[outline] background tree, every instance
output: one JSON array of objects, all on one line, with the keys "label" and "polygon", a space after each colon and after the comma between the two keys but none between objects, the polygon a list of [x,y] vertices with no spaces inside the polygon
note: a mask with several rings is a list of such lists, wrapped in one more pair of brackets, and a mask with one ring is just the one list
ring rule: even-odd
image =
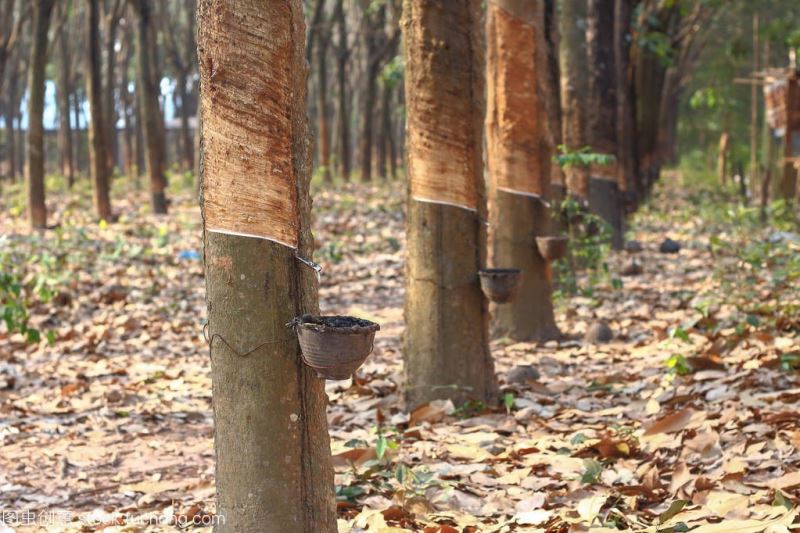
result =
[{"label": "background tree", "polygon": [[[589,77],[588,92],[588,140],[593,152],[610,155],[616,158],[618,152],[617,105],[617,92],[614,42],[615,34],[614,0],[588,0],[587,27],[586,33]],[[612,246],[616,249],[622,249],[624,237],[624,219],[618,185],[618,167],[615,160],[614,164],[604,165],[595,165],[590,168],[590,207],[592,211],[602,217],[612,228]]]},{"label": "background tree", "polygon": [[[405,314],[406,325],[404,354],[408,406],[413,407],[436,398],[450,398],[459,403],[469,400],[493,401],[496,393],[494,366],[488,346],[488,308],[479,286],[478,270],[484,266],[486,241],[482,149],[484,111],[483,92],[483,60],[479,0],[441,3],[428,0],[404,0],[403,23],[406,69],[407,151],[410,191],[407,220],[407,266]],[[439,202],[418,201],[425,184],[460,188],[475,200],[476,211]]]},{"label": "background tree", "polygon": [[[585,96],[588,91],[586,43],[586,0],[560,0],[560,10],[558,14],[560,39],[559,60],[561,83],[560,89],[562,113],[562,143],[569,151],[580,150],[586,145],[586,119]],[[589,197],[589,180],[588,171],[580,165],[573,165],[565,170],[567,190],[570,194],[587,202]]]},{"label": "background tree", "polygon": [[90,173],[93,185],[95,208],[100,219],[110,221],[112,217],[109,190],[109,168],[107,156],[108,146],[108,139],[106,127],[108,123],[104,116],[101,71],[102,59],[100,45],[100,13],[99,0],[88,0],[89,6],[89,24],[88,57],[89,74],[87,78],[87,95],[89,100],[91,116],[89,127]]},{"label": "background tree", "polygon": [[165,165],[165,160],[162,117],[159,105],[160,90],[154,63],[155,34],[152,7],[150,0],[132,0],[137,19],[136,28],[137,83],[140,106],[140,115],[146,155],[146,165],[150,181],[151,203],[153,212],[157,214],[167,214]]},{"label": "background tree", "polygon": [[30,51],[30,68],[28,78],[28,104],[27,159],[26,176],[28,196],[28,210],[31,226],[36,229],[44,229],[47,224],[47,212],[45,200],[44,173],[45,154],[43,117],[45,89],[45,71],[47,60],[48,33],[54,0],[35,0],[32,4],[33,15],[32,24],[32,45]]}]

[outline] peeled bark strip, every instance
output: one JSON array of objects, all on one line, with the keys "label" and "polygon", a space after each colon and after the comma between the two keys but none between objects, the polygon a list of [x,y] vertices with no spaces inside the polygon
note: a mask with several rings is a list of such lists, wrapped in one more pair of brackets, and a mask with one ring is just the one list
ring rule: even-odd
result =
[{"label": "peeled bark strip", "polygon": [[[218,512],[225,519],[218,532],[336,532],[332,469],[325,411],[324,381],[302,363],[295,334],[284,326],[293,317],[318,310],[316,280],[313,271],[298,261],[292,248],[264,239],[215,232],[205,229],[205,258],[211,347]],[[209,186],[238,190],[256,183],[291,182],[295,188],[299,254],[309,257],[314,249],[310,228],[310,142],[307,132],[303,16],[301,0],[200,0],[198,35],[203,137],[203,193],[207,195]],[[288,151],[269,149],[288,138]],[[226,343],[241,354],[262,345],[247,356],[236,355]],[[272,216],[268,209],[257,215],[262,219]]]},{"label": "peeled bark strip", "polygon": [[[485,263],[486,230],[482,221],[485,211],[482,168],[483,88],[482,44],[480,40],[480,1],[444,2],[429,0],[405,0],[402,25],[406,56],[407,147],[410,188],[407,228],[407,263],[405,355],[406,397],[409,409],[437,398],[450,398],[459,404],[469,399],[492,402],[495,398],[496,388],[493,363],[488,346],[488,307],[479,285],[478,271]],[[439,202],[422,202],[414,198],[422,185],[435,184],[441,179],[455,193],[471,191],[475,211]]]},{"label": "peeled bark strip", "polygon": [[[548,266],[537,250],[535,237],[548,234],[549,214],[544,201],[548,197],[552,151],[545,108],[548,68],[544,30],[544,15],[542,2],[529,2],[523,5],[507,1],[489,4],[487,24],[487,160],[491,183],[491,264],[497,268],[518,268],[522,270],[522,287],[513,302],[495,306],[494,313],[497,330],[516,340],[541,340],[555,338],[560,334],[554,321]],[[519,54],[521,49],[532,53]]]},{"label": "peeled bark strip", "polygon": [[28,114],[29,124],[27,134],[27,161],[26,174],[29,218],[32,228],[41,229],[46,228],[47,212],[45,200],[44,175],[45,156],[44,151],[44,132],[43,119],[45,88],[45,71],[47,60],[48,31],[54,0],[38,0],[33,3],[33,30],[28,81]]}]

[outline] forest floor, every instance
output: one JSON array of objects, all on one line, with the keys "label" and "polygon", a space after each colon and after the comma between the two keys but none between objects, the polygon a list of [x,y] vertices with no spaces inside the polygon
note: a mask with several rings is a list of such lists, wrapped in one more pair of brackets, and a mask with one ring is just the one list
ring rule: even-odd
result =
[{"label": "forest floor", "polygon": [[[335,464],[340,531],[660,531],[779,532],[797,520],[800,498],[800,241],[796,221],[777,207],[771,227],[760,225],[757,211],[739,208],[726,195],[682,187],[672,175],[634,219],[630,233],[645,249],[634,256],[645,271],[633,277],[618,274],[634,254],[610,253],[606,268],[578,276],[579,295],[558,297],[557,320],[566,339],[538,345],[497,338],[491,342],[502,393],[497,408],[475,403],[458,408],[441,401],[406,414],[402,406],[403,183],[341,186],[315,192],[316,260],[322,264],[321,311],[359,315],[382,324],[373,353],[354,382],[328,382],[329,422]],[[19,334],[0,333],[0,508],[7,523],[30,524],[52,521],[51,531],[138,531],[145,513],[181,523],[214,511],[213,433],[208,348],[201,333],[206,315],[199,216],[191,186],[175,193],[170,216],[149,216],[145,193],[131,193],[115,204],[121,220],[108,226],[91,220],[89,194],[51,194],[51,221],[60,226],[39,236],[26,231],[18,196],[6,193],[0,201],[1,292],[20,280],[40,342],[28,342]],[[610,343],[592,344],[581,340],[590,323],[605,320],[616,334]],[[535,366],[540,379],[510,383],[509,371],[523,363]],[[659,254],[658,246],[667,235],[683,245],[679,254]]]}]

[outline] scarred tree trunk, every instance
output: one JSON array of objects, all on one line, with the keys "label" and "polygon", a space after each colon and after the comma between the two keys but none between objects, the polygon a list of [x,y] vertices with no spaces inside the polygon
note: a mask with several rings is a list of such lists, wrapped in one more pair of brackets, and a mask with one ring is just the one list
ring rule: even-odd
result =
[{"label": "scarred tree trunk", "polygon": [[[336,519],[330,447],[326,426],[324,381],[302,363],[295,335],[284,325],[296,316],[318,311],[315,273],[297,260],[296,255],[310,257],[314,249],[310,226],[310,145],[307,131],[303,15],[301,0],[200,0],[198,11],[198,53],[201,77],[203,199],[206,278],[211,348],[218,512],[226,521],[215,529],[219,532],[336,532]],[[297,250],[266,238],[246,237],[240,233],[258,234],[246,226],[271,227],[273,210],[249,209],[245,201],[233,205],[227,222],[241,228],[239,234],[226,233],[213,213],[221,209],[218,196],[250,200],[252,189],[272,189],[280,185],[292,188],[281,200],[294,201]]]},{"label": "scarred tree trunk", "polygon": [[[558,19],[556,7],[557,0],[544,0],[544,11],[545,35],[547,50],[547,81],[546,90],[547,104],[546,108],[548,128],[554,149],[562,144],[562,114],[560,92],[559,46]],[[557,164],[551,164],[550,181],[550,194],[553,201],[557,204],[561,202],[565,195],[565,179],[563,170]]]},{"label": "scarred tree trunk", "polygon": [[[585,29],[586,19],[586,0],[562,0],[559,16],[560,44],[559,60],[561,80],[562,129],[562,143],[570,150],[578,150],[586,146],[586,116],[585,99],[588,91],[586,74],[587,65]],[[589,171],[584,167],[577,164],[565,169],[567,191],[584,202],[588,202],[589,192]]]},{"label": "scarred tree trunk", "polygon": [[[407,152],[410,189],[408,205],[405,322],[405,349],[406,397],[409,409],[437,398],[450,398],[459,404],[469,399],[492,402],[496,393],[494,366],[488,346],[488,307],[480,289],[478,271],[485,265],[485,199],[483,187],[482,136],[484,113],[480,0],[441,2],[437,0],[405,0],[402,25],[406,58]],[[462,203],[446,201],[452,194]]]},{"label": "scarred tree trunk", "polygon": [[[618,148],[617,133],[617,116],[616,73],[614,46],[614,0],[588,0],[587,44],[589,71],[589,101],[588,112],[589,139],[593,152],[606,154],[616,158]],[[590,210],[599,216],[612,228],[612,247],[618,250],[623,247],[624,233],[624,219],[621,198],[618,187],[618,167],[616,162],[609,165],[596,165],[590,168]]]},{"label": "scarred tree trunk", "polygon": [[518,268],[522,270],[522,287],[513,302],[496,306],[494,313],[498,332],[516,340],[545,340],[560,336],[553,315],[549,265],[537,252],[536,237],[548,234],[549,212],[545,202],[549,195],[550,165],[553,149],[547,126],[546,112],[547,52],[544,31],[544,4],[540,1],[522,4],[506,0],[496,0],[488,5],[487,28],[487,93],[486,136],[488,170],[492,187],[490,201],[491,263],[496,268]]},{"label": "scarred tree trunk", "polygon": [[30,50],[30,57],[28,81],[28,118],[26,179],[27,183],[29,220],[33,229],[45,229],[47,222],[47,213],[45,200],[44,173],[45,156],[44,151],[44,134],[43,119],[45,88],[45,70],[47,62],[48,29],[55,0],[35,0],[32,4],[33,15],[32,26],[32,44]]},{"label": "scarred tree trunk", "polygon": [[165,157],[159,100],[159,90],[158,83],[154,76],[153,53],[153,35],[152,12],[150,0],[136,0],[135,6],[137,15],[136,45],[138,78],[138,86],[144,143],[146,148],[145,152],[145,164],[150,180],[151,201],[153,212],[157,214],[167,214],[167,205],[165,193],[166,181],[164,173]]},{"label": "scarred tree trunk", "polygon": [[90,171],[93,187],[94,206],[100,219],[110,221],[112,217],[109,190],[109,169],[107,155],[108,149],[105,128],[106,124],[103,112],[103,91],[101,79],[100,23],[98,0],[89,0],[89,37],[88,41],[89,51],[88,58],[89,74],[87,78],[87,96],[89,101],[91,117],[88,128],[90,161]]},{"label": "scarred tree trunk", "polygon": [[378,167],[379,177],[384,178],[390,175],[388,165],[389,149],[391,141],[391,89],[388,83],[384,83],[381,89],[381,98],[380,115],[381,119],[379,140],[378,145]]}]

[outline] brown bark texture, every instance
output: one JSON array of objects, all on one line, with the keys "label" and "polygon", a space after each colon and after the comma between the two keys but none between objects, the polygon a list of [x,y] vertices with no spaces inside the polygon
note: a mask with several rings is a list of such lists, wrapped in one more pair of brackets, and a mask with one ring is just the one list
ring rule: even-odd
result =
[{"label": "brown bark texture", "polygon": [[[205,226],[205,261],[211,349],[218,509],[225,521],[216,531],[313,532],[336,532],[336,520],[332,468],[325,410],[324,382],[302,363],[296,337],[285,325],[296,315],[318,312],[317,284],[314,272],[296,259],[296,253],[309,258],[314,249],[310,226],[310,142],[306,109],[305,30],[301,0],[200,0],[198,10],[198,44],[201,85],[203,198],[219,187],[241,191],[254,185],[280,181],[293,184],[297,200],[294,213],[298,230],[298,250],[264,239],[216,232]],[[262,220],[273,215],[268,209],[257,214]]]},{"label": "brown bark texture", "polygon": [[[558,19],[560,34],[559,61],[561,80],[562,128],[562,144],[572,151],[582,149],[586,144],[586,104],[585,99],[588,88],[585,26],[586,20],[586,0],[562,0]],[[566,187],[569,194],[588,202],[589,188],[589,171],[584,167],[577,164],[565,169]]]},{"label": "brown bark texture", "polygon": [[165,168],[165,151],[159,103],[158,80],[154,77],[153,52],[154,31],[152,5],[150,0],[134,0],[137,16],[136,46],[138,82],[137,87],[139,94],[142,127],[145,149],[145,164],[150,180],[151,203],[154,214],[167,214],[167,203],[165,194],[166,180],[164,173]]},{"label": "brown bark texture", "polygon": [[[588,0],[587,48],[589,69],[589,90],[588,123],[589,141],[593,152],[606,154],[616,158],[618,149],[616,74],[614,47],[614,0]],[[614,163],[606,165],[593,165],[590,169],[590,180],[602,180],[609,183],[590,184],[590,210],[600,216],[611,228],[613,249],[622,249],[624,242],[624,229],[623,202],[618,186],[618,166],[615,158]]]},{"label": "brown bark texture", "polygon": [[[487,160],[490,179],[490,263],[497,268],[518,268],[522,270],[522,284],[519,294],[511,303],[494,306],[495,327],[498,332],[517,340],[541,340],[554,338],[559,335],[554,319],[547,262],[538,254],[535,237],[546,235],[549,227],[549,213],[545,201],[549,194],[550,167],[553,149],[547,126],[546,103],[545,99],[548,69],[543,2],[529,2],[526,9],[510,11],[504,8],[504,1],[489,3],[486,31],[487,41],[487,99],[486,132]],[[530,53],[519,54],[520,49]]]},{"label": "brown bark texture", "polygon": [[55,0],[37,0],[32,3],[33,16],[32,25],[33,29],[28,78],[28,116],[26,177],[28,196],[28,208],[29,220],[33,229],[45,229],[47,222],[47,212],[45,200],[44,175],[45,156],[44,151],[44,134],[43,119],[45,88],[45,72],[47,60],[48,30]]},{"label": "brown bark texture", "polygon": [[[480,1],[442,2],[431,0],[404,0],[402,24],[406,59],[407,151],[410,187],[407,227],[407,271],[405,313],[405,353],[406,397],[409,409],[437,398],[449,398],[459,404],[469,399],[492,402],[496,394],[494,367],[488,345],[488,305],[480,289],[478,271],[485,263],[486,230],[484,225],[485,199],[483,187],[482,140],[484,113]],[[419,201],[415,195],[421,185],[442,180],[454,190],[472,190],[474,210],[438,202]]]},{"label": "brown bark texture", "polygon": [[105,133],[106,122],[103,113],[103,93],[101,79],[100,24],[98,0],[89,0],[89,55],[88,59],[89,73],[86,84],[91,116],[88,129],[90,160],[90,171],[93,187],[93,199],[96,212],[100,219],[110,221],[112,216],[109,189],[109,168],[107,156],[108,152],[107,137]]}]

